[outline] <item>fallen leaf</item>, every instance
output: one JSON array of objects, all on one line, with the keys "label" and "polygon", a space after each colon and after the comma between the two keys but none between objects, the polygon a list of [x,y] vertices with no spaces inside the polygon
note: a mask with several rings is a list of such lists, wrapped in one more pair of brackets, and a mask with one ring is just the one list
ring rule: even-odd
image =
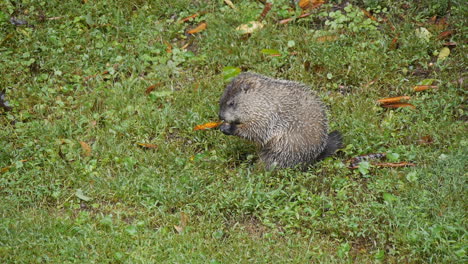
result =
[{"label": "fallen leaf", "polygon": [[416,30],[416,36],[421,39],[425,40],[427,42],[429,41],[432,36],[432,35],[426,28],[422,27],[421,27],[417,29]]},{"label": "fallen leaf", "polygon": [[302,14],[296,18],[294,17],[281,20],[277,23],[281,24],[285,24],[293,20],[307,17],[313,14],[311,12],[309,13]]},{"label": "fallen leaf", "polygon": [[195,126],[194,129],[195,131],[200,130],[205,130],[215,128],[219,126],[222,122],[210,122],[200,125]]},{"label": "fallen leaf", "polygon": [[429,89],[437,89],[438,87],[439,86],[431,85],[417,85],[413,87],[413,90],[417,92],[422,91]]},{"label": "fallen leaf", "polygon": [[324,36],[318,37],[316,39],[317,42],[321,43],[334,41],[338,39],[338,35],[328,35]]},{"label": "fallen leaf", "polygon": [[196,28],[195,26],[195,28],[188,31],[186,32],[189,34],[193,34],[198,33],[206,29],[207,27],[207,23],[205,22],[200,23]]},{"label": "fallen leaf", "polygon": [[361,8],[361,11],[370,19],[374,21],[378,21],[377,18],[374,17],[370,12],[365,9]]},{"label": "fallen leaf", "polygon": [[275,56],[281,56],[281,55],[280,51],[273,49],[262,49],[261,52],[266,55]]},{"label": "fallen leaf", "polygon": [[427,135],[422,137],[417,141],[419,144],[431,144],[435,141],[433,139],[430,135]]},{"label": "fallen leaf", "polygon": [[182,233],[184,229],[183,228],[183,227],[175,225],[174,226],[175,230],[179,233]]},{"label": "fallen leaf", "polygon": [[401,96],[397,97],[385,98],[377,100],[379,103],[384,104],[396,103],[401,101],[404,100],[410,100],[410,97],[408,96]]},{"label": "fallen leaf", "polygon": [[407,162],[398,162],[396,163],[377,163],[373,164],[374,166],[379,167],[405,167],[416,166],[416,164]]},{"label": "fallen leaf", "polygon": [[84,155],[85,156],[91,156],[92,152],[92,151],[91,147],[87,143],[83,141],[79,141],[80,144],[82,148]]},{"label": "fallen leaf", "polygon": [[79,198],[79,199],[84,201],[88,201],[92,200],[92,198],[88,196],[85,195],[81,189],[77,189],[75,193],[75,196]]},{"label": "fallen leaf", "polygon": [[180,225],[174,225],[174,227],[178,233],[182,233],[187,225],[189,220],[189,218],[187,214],[183,212],[181,212],[180,217]]},{"label": "fallen leaf", "polygon": [[447,47],[445,47],[441,49],[438,56],[438,60],[444,60],[448,57],[450,53],[450,49]]},{"label": "fallen leaf", "polygon": [[452,30],[449,30],[441,32],[438,36],[438,39],[441,40],[449,37],[455,32]]},{"label": "fallen leaf", "polygon": [[157,145],[148,143],[138,143],[136,144],[143,148],[150,149],[157,149],[158,147]]},{"label": "fallen leaf", "polygon": [[233,3],[229,0],[224,0],[225,3],[232,8],[232,9],[237,10],[237,9]]},{"label": "fallen leaf", "polygon": [[241,69],[237,67],[229,66],[227,66],[223,68],[223,77],[226,82],[230,81],[231,80],[238,75],[241,71]]},{"label": "fallen leaf", "polygon": [[262,12],[258,20],[259,22],[263,21],[263,20],[271,9],[272,7],[272,3],[268,3],[270,2],[266,3]]},{"label": "fallen leaf", "polygon": [[264,27],[264,26],[261,22],[257,21],[252,21],[245,24],[243,24],[237,27],[236,29],[239,33],[244,34],[250,34]]},{"label": "fallen leaf", "polygon": [[394,50],[395,49],[398,47],[398,36],[395,36],[392,41],[390,45],[390,49]]},{"label": "fallen leaf", "polygon": [[163,41],[166,46],[166,53],[172,53],[172,44],[165,40]]},{"label": "fallen leaf", "polygon": [[191,15],[180,20],[179,19],[179,23],[181,23],[189,21],[189,20],[194,18],[200,15],[198,13],[194,13],[196,14]]},{"label": "fallen leaf", "polygon": [[300,0],[298,4],[301,9],[303,9],[303,10],[316,8],[325,3],[325,1],[323,0]]},{"label": "fallen leaf", "polygon": [[414,109],[417,108],[413,105],[408,103],[393,103],[391,104],[386,104],[382,105],[382,107],[389,108],[394,108],[409,107]]},{"label": "fallen leaf", "polygon": [[443,44],[445,46],[454,47],[458,45],[457,42],[447,42]]},{"label": "fallen leaf", "polygon": [[161,86],[162,83],[159,83],[155,84],[148,86],[146,90],[145,89],[145,94],[150,94],[156,87]]},{"label": "fallen leaf", "polygon": [[10,168],[11,167],[5,167],[0,169],[0,173],[4,173],[8,171]]}]

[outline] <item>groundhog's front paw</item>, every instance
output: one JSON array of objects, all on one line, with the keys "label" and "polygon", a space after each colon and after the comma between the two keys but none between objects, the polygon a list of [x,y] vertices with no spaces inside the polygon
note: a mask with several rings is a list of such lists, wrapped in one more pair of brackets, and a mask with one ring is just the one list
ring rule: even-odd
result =
[{"label": "groundhog's front paw", "polygon": [[221,124],[219,128],[221,132],[227,135],[234,135],[236,130],[236,124],[232,123],[229,123],[225,122]]}]

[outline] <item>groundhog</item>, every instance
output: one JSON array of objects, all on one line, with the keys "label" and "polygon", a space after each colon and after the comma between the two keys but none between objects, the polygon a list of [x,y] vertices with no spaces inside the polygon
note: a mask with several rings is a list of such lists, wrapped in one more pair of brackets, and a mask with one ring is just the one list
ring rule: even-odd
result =
[{"label": "groundhog", "polygon": [[219,117],[223,122],[219,128],[224,134],[233,135],[258,143],[261,147],[260,158],[265,164],[267,169],[293,167],[298,166],[305,169],[315,162],[334,154],[342,145],[341,135],[337,130],[328,134],[328,124],[324,106],[318,97],[313,94],[310,88],[303,84],[296,82],[271,78],[258,74],[246,72],[240,74],[229,83],[220,99],[220,106]]}]

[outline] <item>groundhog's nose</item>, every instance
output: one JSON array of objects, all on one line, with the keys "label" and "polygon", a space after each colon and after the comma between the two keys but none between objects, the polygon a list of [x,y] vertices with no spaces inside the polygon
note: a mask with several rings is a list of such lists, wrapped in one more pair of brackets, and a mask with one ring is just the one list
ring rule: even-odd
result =
[{"label": "groundhog's nose", "polygon": [[221,132],[227,135],[233,135],[235,130],[235,125],[225,122],[221,124],[219,128]]}]

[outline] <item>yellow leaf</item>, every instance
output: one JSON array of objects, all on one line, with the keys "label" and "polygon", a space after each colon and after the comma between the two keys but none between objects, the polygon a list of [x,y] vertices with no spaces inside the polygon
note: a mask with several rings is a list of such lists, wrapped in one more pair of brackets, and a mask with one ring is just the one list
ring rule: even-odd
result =
[{"label": "yellow leaf", "polygon": [[233,5],[232,1],[228,0],[225,0],[223,1],[233,9],[236,10],[236,8],[234,4]]},{"label": "yellow leaf", "polygon": [[444,60],[448,57],[450,53],[450,49],[447,47],[445,47],[441,49],[438,56],[438,60]]}]

